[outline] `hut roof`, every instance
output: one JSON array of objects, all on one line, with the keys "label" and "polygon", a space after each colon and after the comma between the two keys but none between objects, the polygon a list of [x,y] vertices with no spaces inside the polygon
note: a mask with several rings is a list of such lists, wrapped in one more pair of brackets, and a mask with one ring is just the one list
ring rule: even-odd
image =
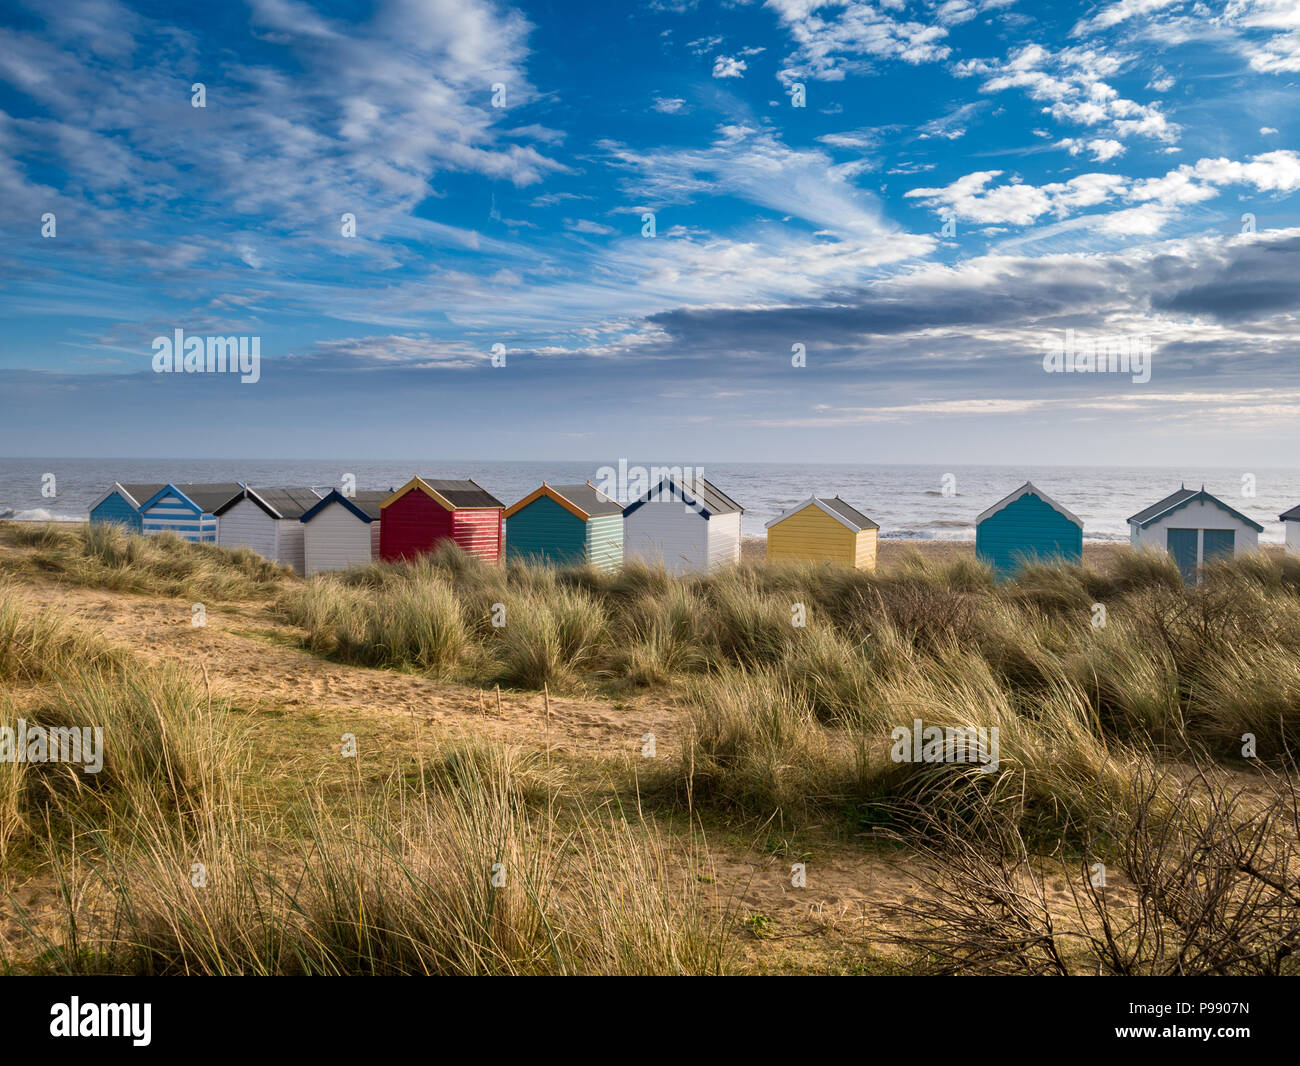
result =
[{"label": "hut roof", "polygon": [[133,483],[129,484],[115,483],[114,489],[109,492],[106,496],[115,491],[122,491],[137,508],[167,487],[165,483]]},{"label": "hut roof", "polygon": [[266,488],[260,489],[246,488],[243,493],[224,504],[214,513],[219,516],[228,511],[243,499],[247,498],[273,519],[298,519],[320,501],[321,496],[310,488]]},{"label": "hut roof", "polygon": [[548,496],[584,520],[594,517],[621,514],[624,509],[618,501],[602,493],[588,482],[584,484],[543,485],[504,511],[507,519],[543,496]]},{"label": "hut roof", "polygon": [[239,482],[230,483],[186,483],[182,484],[170,483],[162,487],[145,501],[144,506],[149,506],[168,489],[174,490],[204,513],[213,513],[228,502],[242,496],[245,486]]},{"label": "hut roof", "polygon": [[1300,521],[1300,504],[1278,516],[1281,521]]},{"label": "hut roof", "polygon": [[448,509],[504,509],[504,504],[472,480],[426,479],[415,476],[405,485],[390,494],[385,501],[386,505],[417,489],[424,492]]},{"label": "hut roof", "polygon": [[121,494],[131,506],[137,510],[160,491],[166,488],[166,483],[145,484],[141,483],[124,484],[119,482],[114,482],[110,488],[90,504],[88,510],[93,511],[112,495]]},{"label": "hut roof", "polygon": [[743,508],[702,477],[678,478],[667,476],[624,509],[624,514],[629,515],[656,497],[664,495],[666,489],[669,499],[679,498],[688,503],[698,502],[700,508],[706,517],[731,513],[743,513]]},{"label": "hut roof", "polygon": [[1207,503],[1217,507],[1258,531],[1262,532],[1264,527],[1252,519],[1229,506],[1221,500],[1205,491],[1204,486],[1199,490],[1192,490],[1182,486],[1179,490],[1127,519],[1131,523],[1143,528],[1164,517],[1173,511],[1196,501]]},{"label": "hut roof", "polygon": [[1055,510],[1067,518],[1082,529],[1083,523],[1081,519],[1031,482],[1027,481],[1024,484],[980,514],[975,521],[978,524],[1025,496],[1031,494],[1037,496]]},{"label": "hut roof", "polygon": [[879,529],[879,525],[837,496],[832,498],[820,498],[812,496],[791,508],[766,524],[764,528],[769,528],[809,506],[815,506],[855,532],[871,529]]},{"label": "hut roof", "polygon": [[343,495],[339,490],[333,489],[301,515],[300,521],[305,522],[310,520],[332,503],[339,503],[361,520],[369,523],[381,519],[381,506],[392,494],[392,490],[365,490],[355,492],[351,497]]}]

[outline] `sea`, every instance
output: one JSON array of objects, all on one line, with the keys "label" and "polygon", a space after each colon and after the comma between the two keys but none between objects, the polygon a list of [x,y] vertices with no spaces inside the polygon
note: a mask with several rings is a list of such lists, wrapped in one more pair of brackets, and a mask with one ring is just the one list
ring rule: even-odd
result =
[{"label": "sea", "polygon": [[[743,535],[761,538],[766,523],[809,495],[839,496],[877,522],[885,539],[973,540],[977,515],[1028,480],[1082,519],[1087,541],[1120,541],[1128,539],[1127,518],[1182,486],[1206,489],[1264,526],[1261,542],[1281,543],[1285,536],[1278,515],[1300,503],[1300,468],[1246,470],[1208,467],[962,466],[777,463],[694,463],[690,464],[744,508]],[[325,491],[352,474],[357,489],[386,489],[401,486],[415,473],[428,478],[471,478],[509,506],[543,483],[602,482],[620,460],[566,461],[299,460],[201,460],[146,458],[0,459],[0,520],[86,521],[89,508],[114,482],[172,483],[237,481],[255,487],[311,486]],[[637,461],[628,459],[631,481]]]}]

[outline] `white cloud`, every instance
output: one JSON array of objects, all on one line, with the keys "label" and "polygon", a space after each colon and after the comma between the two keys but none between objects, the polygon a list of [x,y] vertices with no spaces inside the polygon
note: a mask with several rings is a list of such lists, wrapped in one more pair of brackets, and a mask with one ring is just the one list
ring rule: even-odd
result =
[{"label": "white cloud", "polygon": [[724,39],[721,35],[702,37],[687,43],[686,48],[696,55],[702,55],[713,51],[723,43]]},{"label": "white cloud", "polygon": [[264,260],[256,250],[249,244],[241,244],[238,248],[240,259],[252,268],[260,270],[264,264]]},{"label": "white cloud", "polygon": [[877,199],[850,182],[854,165],[839,166],[821,149],[791,149],[772,133],[743,125],[720,126],[712,144],[699,150],[670,148],[639,150],[614,142],[602,142],[597,146],[609,154],[611,161],[629,174],[623,188],[630,203],[657,206],[692,202],[704,196],[730,195],[770,210],[800,218],[834,233],[879,237],[894,230],[883,220]]},{"label": "white cloud", "polygon": [[1001,185],[990,185],[1002,171],[971,172],[944,187],[912,189],[904,197],[919,200],[936,213],[982,225],[1007,224],[1025,226],[1048,214],[1064,219],[1082,209],[1120,200],[1140,205],[1099,218],[1097,224],[1103,231],[1118,234],[1154,234],[1174,216],[1176,208],[1216,198],[1222,187],[1236,185],[1249,186],[1261,192],[1288,193],[1300,189],[1300,155],[1289,149],[1260,154],[1245,162],[1219,158],[1204,158],[1193,164],[1184,164],[1160,177],[1135,180],[1112,174],[1084,174],[1063,182],[1034,186],[1017,182]]},{"label": "white cloud", "polygon": [[1091,18],[1078,23],[1073,32],[1077,34],[1086,34],[1110,28],[1135,17],[1147,15],[1182,2],[1184,0],[1120,0],[1107,6]]},{"label": "white cloud", "polygon": [[1265,30],[1280,31],[1263,41],[1242,37],[1237,47],[1247,58],[1252,69],[1262,73],[1289,73],[1300,71],[1300,5],[1293,0],[1230,0],[1224,11],[1223,19],[1226,24],[1248,30]]},{"label": "white cloud", "polygon": [[1223,158],[1199,160],[1194,166],[1193,171],[1196,177],[1215,185],[1236,184],[1248,184],[1263,192],[1290,192],[1300,188],[1300,156],[1293,150],[1278,150],[1252,157],[1249,162],[1234,161]]},{"label": "white cloud", "polygon": [[1159,93],[1167,93],[1176,83],[1176,79],[1161,68],[1158,67],[1154,75],[1145,87]]},{"label": "white cloud", "polygon": [[942,116],[931,120],[920,126],[918,132],[921,139],[940,138],[950,140],[957,140],[966,134],[968,121],[985,103],[981,101],[974,101],[957,107]]},{"label": "white cloud", "polygon": [[1117,75],[1134,62],[1134,57],[1120,53],[1073,46],[1054,53],[1033,42],[1012,50],[1003,61],[977,59],[960,62],[954,68],[959,75],[984,77],[980,92],[995,93],[1013,89],[1024,90],[1030,98],[1044,103],[1043,112],[1062,122],[1086,126],[1108,126],[1117,137],[1139,135],[1165,141],[1174,141],[1181,129],[1169,122],[1157,104],[1141,104],[1123,97],[1105,79]]},{"label": "white cloud", "polygon": [[1174,213],[1171,207],[1158,203],[1149,203],[1135,207],[1109,212],[1096,216],[1095,225],[1100,232],[1118,236],[1154,236],[1160,233]]},{"label": "white cloud", "polygon": [[683,113],[686,109],[686,101],[682,98],[656,96],[651,105],[654,110],[666,114],[678,114]]},{"label": "white cloud", "polygon": [[565,219],[566,229],[577,233],[595,235],[608,235],[616,232],[612,227],[585,219]]},{"label": "white cloud", "polygon": [[747,67],[746,61],[728,56],[719,55],[715,58],[711,76],[716,79],[733,77],[738,78],[742,77]]},{"label": "white cloud", "polygon": [[[352,253],[392,257],[375,239],[414,226],[410,215],[440,172],[459,171],[526,186],[568,169],[538,148],[559,135],[536,124],[509,129],[510,110],[488,106],[492,82],[505,82],[513,106],[536,96],[525,72],[531,26],[518,14],[502,13],[486,0],[385,0],[374,7],[367,22],[342,24],[295,0],[252,0],[249,18],[255,33],[272,43],[284,66],[273,66],[266,49],[235,57],[224,66],[219,85],[209,82],[207,109],[177,108],[176,70],[193,67],[202,44],[175,27],[148,21],[105,0],[70,2],[46,26],[62,43],[56,50],[38,34],[9,34],[0,52],[0,79],[13,85],[46,114],[27,133],[30,142],[44,144],[85,197],[112,195],[125,210],[188,194],[198,204],[220,203],[223,212],[262,217],[266,230],[301,233],[304,204],[321,219],[364,210],[366,220]],[[122,77],[106,77],[103,58],[117,37],[111,26],[131,27],[137,54],[150,60]],[[170,164],[177,142],[206,166],[182,169]],[[96,216],[109,230],[120,227],[104,210]],[[319,239],[330,240],[338,233],[322,228]]]},{"label": "white cloud", "polygon": [[817,138],[819,142],[836,148],[864,150],[878,148],[881,142],[880,131],[870,128],[861,129],[823,135]]},{"label": "white cloud", "polygon": [[948,32],[944,25],[899,19],[881,9],[885,7],[900,9],[903,5],[891,2],[876,6],[856,0],[839,0],[835,3],[817,3],[812,0],[767,0],[767,7],[774,10],[794,41],[795,49],[780,76],[785,83],[807,77],[823,80],[842,80],[847,73],[863,70],[870,59],[893,59],[913,64],[941,61],[951,55],[951,48],[944,41]]},{"label": "white cloud", "polygon": [[1099,174],[1082,175],[1065,182],[1037,186],[1019,183],[988,187],[990,182],[1001,175],[1001,171],[983,171],[969,174],[942,188],[923,188],[911,190],[904,196],[919,199],[939,214],[950,214],[957,219],[982,225],[1004,223],[1022,226],[1031,224],[1044,215],[1051,214],[1062,217],[1080,209],[1105,202],[1123,189],[1125,180],[1117,175]]},{"label": "white cloud", "polygon": [[1067,138],[1057,143],[1057,147],[1065,148],[1073,155],[1079,155],[1086,151],[1090,153],[1094,161],[1104,162],[1122,155],[1126,150],[1126,146],[1114,139],[1095,139],[1084,141],[1071,138]]}]

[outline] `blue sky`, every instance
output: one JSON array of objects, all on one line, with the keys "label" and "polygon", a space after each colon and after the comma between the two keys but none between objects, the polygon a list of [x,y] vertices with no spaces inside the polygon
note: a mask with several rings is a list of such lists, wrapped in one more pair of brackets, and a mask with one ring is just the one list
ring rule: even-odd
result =
[{"label": "blue sky", "polygon": [[[67,0],[7,8],[0,27],[0,454],[243,457],[642,458],[669,461],[813,461],[1289,465],[1300,440],[1300,2],[1125,0],[1073,6],[1008,0],[593,4],[415,0],[307,4],[297,0],[201,5]],[[260,338],[261,380],[152,371],[154,337],[185,333]],[[1066,334],[1148,341],[1152,376],[1046,373],[1042,354]]]}]

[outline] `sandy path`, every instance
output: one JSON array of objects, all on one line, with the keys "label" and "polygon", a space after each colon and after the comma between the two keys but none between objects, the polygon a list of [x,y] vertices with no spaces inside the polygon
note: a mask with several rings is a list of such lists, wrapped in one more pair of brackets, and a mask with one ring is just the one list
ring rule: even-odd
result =
[{"label": "sandy path", "polygon": [[[183,601],[42,582],[20,586],[20,595],[35,607],[52,607],[100,628],[108,638],[126,646],[150,662],[172,661],[205,673],[214,694],[241,706],[316,710],[349,722],[359,715],[365,718],[420,718],[446,726],[452,734],[472,734],[532,748],[544,748],[547,740],[545,700],[541,693],[502,692],[499,712],[495,692],[409,674],[326,661],[291,644],[304,634],[272,617],[259,605],[206,606],[206,625],[199,627],[191,623],[191,605]],[[551,696],[550,740],[553,751],[602,758],[629,757],[639,752],[643,733],[654,732],[660,756],[675,754],[679,714],[670,701],[660,696],[636,695],[619,705],[607,701]]]}]

